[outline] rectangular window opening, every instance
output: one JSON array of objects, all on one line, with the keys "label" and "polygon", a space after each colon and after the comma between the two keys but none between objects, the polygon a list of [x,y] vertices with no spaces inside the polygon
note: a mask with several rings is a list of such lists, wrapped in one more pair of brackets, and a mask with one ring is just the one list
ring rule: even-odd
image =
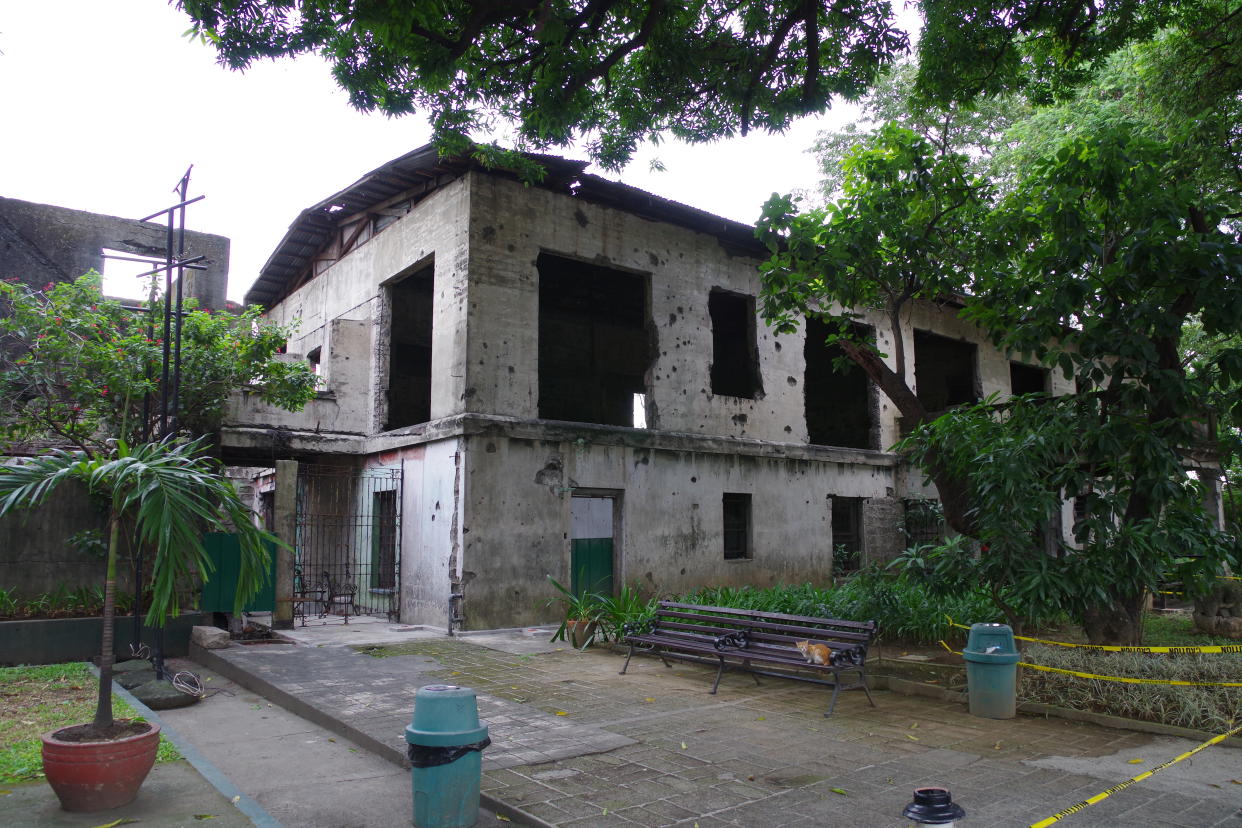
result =
[{"label": "rectangular window opening", "polygon": [[[102,291],[105,296],[134,302],[150,300],[151,276],[147,275],[140,278],[138,274],[147,274],[165,264],[164,258],[142,255],[127,251],[107,248],[101,248],[102,263],[101,272]],[[161,270],[157,277],[158,288],[162,295],[164,288],[164,275]],[[173,278],[175,283],[177,275],[174,269]]]},{"label": "rectangular window opening", "polygon": [[838,574],[856,571],[860,568],[862,556],[862,502],[862,498],[831,496],[833,560],[833,573]]},{"label": "rectangular window opening", "polygon": [[709,312],[712,328],[713,356],[710,372],[712,394],[752,399],[762,395],[756,339],[755,298],[751,296],[714,289],[709,294]]},{"label": "rectangular window opening", "polygon": [[[868,449],[876,449],[878,444],[876,408],[877,403],[873,389],[864,371],[854,363],[846,361],[841,346],[826,344],[826,339],[834,330],[834,325],[813,317],[806,320],[804,352],[804,401],[809,444]],[[856,324],[854,334],[860,338],[870,334],[870,329]]]},{"label": "rectangular window opening", "polygon": [[396,489],[373,493],[373,509],[372,544],[370,588],[382,590],[393,590],[396,585],[397,535],[397,512]]},{"label": "rectangular window opening", "polygon": [[1049,391],[1049,369],[1010,361],[1011,394],[1015,396],[1033,393],[1043,393]]},{"label": "rectangular window opening", "polygon": [[322,377],[322,372],[321,355],[322,351],[321,347],[316,347],[308,352],[306,358],[311,371],[316,377]]},{"label": "rectangular window opening", "polygon": [[543,253],[537,260],[539,279],[539,418],[641,428],[636,419],[636,397],[646,395],[646,379],[652,356],[647,277]]},{"label": "rectangular window opening", "polygon": [[751,559],[752,555],[751,531],[752,497],[750,493],[724,493],[722,497],[723,527],[723,556],[725,560]]},{"label": "rectangular window opening", "polygon": [[387,395],[388,411],[384,430],[390,430],[427,422],[430,418],[432,377],[433,291],[434,283],[433,268],[428,266],[387,287],[390,303],[388,385]]},{"label": "rectangular window opening", "polygon": [[977,402],[981,398],[977,370],[977,348],[974,344],[916,329],[914,333],[914,353],[916,393],[929,412],[940,412],[955,406]]}]

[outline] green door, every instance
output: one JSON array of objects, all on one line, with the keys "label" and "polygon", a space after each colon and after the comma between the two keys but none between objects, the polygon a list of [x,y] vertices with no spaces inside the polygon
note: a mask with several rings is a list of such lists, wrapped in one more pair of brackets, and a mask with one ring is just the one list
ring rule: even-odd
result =
[{"label": "green door", "polygon": [[614,588],[614,549],[613,526],[614,499],[610,497],[573,497],[571,504],[571,589],[576,596],[591,592],[612,596]]},{"label": "green door", "polygon": [[[240,568],[240,548],[237,536],[232,533],[206,533],[203,537],[204,550],[215,567],[202,589],[201,611],[209,612],[233,612]],[[247,612],[269,612],[275,609],[275,585],[276,551],[274,545],[269,543],[270,567],[264,584],[257,595],[243,609]]]}]

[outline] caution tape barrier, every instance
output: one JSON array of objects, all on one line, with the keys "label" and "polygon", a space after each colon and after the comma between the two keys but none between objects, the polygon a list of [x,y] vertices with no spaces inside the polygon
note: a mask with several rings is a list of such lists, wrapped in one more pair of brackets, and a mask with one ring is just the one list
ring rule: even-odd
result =
[{"label": "caution tape barrier", "polygon": [[[1015,635],[1015,639],[1029,642],[1062,647],[1089,649],[1106,652],[1173,654],[1219,654],[1242,653],[1242,644],[1230,645],[1170,646],[1130,646],[1085,644],[1065,642]],[[952,627],[969,630],[969,626],[956,623],[951,617],[946,615]]]},{"label": "caution tape barrier", "polygon": [[1073,805],[1043,820],[1032,824],[1029,828],[1045,828],[1100,801],[1185,759],[1242,731],[1242,724],[1224,733],[1220,734],[1184,753],[1145,772],[1124,781],[1094,796]]},{"label": "caution tape barrier", "polygon": [[[1199,682],[1193,681],[1110,676],[1052,667],[1019,661],[1017,665],[1037,670],[1065,674],[1081,678],[1135,684],[1148,684],[1207,687],[1242,687],[1242,682]],[[949,652],[962,655],[962,652],[951,649],[943,640],[939,642]]]}]

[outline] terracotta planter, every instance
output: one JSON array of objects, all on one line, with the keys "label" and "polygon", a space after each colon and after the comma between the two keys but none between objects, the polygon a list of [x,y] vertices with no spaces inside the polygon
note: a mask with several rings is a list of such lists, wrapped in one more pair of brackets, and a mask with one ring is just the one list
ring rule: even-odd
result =
[{"label": "terracotta planter", "polygon": [[567,626],[573,648],[579,649],[583,648],[587,642],[595,632],[597,624],[594,620],[571,619],[567,621]]},{"label": "terracotta planter", "polygon": [[140,787],[154,764],[161,730],[158,725],[147,723],[147,732],[114,741],[98,742],[74,742],[61,740],[58,736],[68,727],[42,735],[43,768],[47,779],[57,795],[64,810],[77,812],[106,810],[124,805],[134,800]]}]

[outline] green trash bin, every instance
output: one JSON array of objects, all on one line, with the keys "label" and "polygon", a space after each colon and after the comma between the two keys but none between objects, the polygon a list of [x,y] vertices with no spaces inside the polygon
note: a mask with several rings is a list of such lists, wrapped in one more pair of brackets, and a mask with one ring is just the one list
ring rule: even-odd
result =
[{"label": "green trash bin", "polygon": [[963,657],[966,663],[969,705],[969,712],[976,716],[995,719],[1013,718],[1016,714],[1016,675],[1019,656],[1012,630],[1008,625],[995,623],[976,623],[971,626]]}]

